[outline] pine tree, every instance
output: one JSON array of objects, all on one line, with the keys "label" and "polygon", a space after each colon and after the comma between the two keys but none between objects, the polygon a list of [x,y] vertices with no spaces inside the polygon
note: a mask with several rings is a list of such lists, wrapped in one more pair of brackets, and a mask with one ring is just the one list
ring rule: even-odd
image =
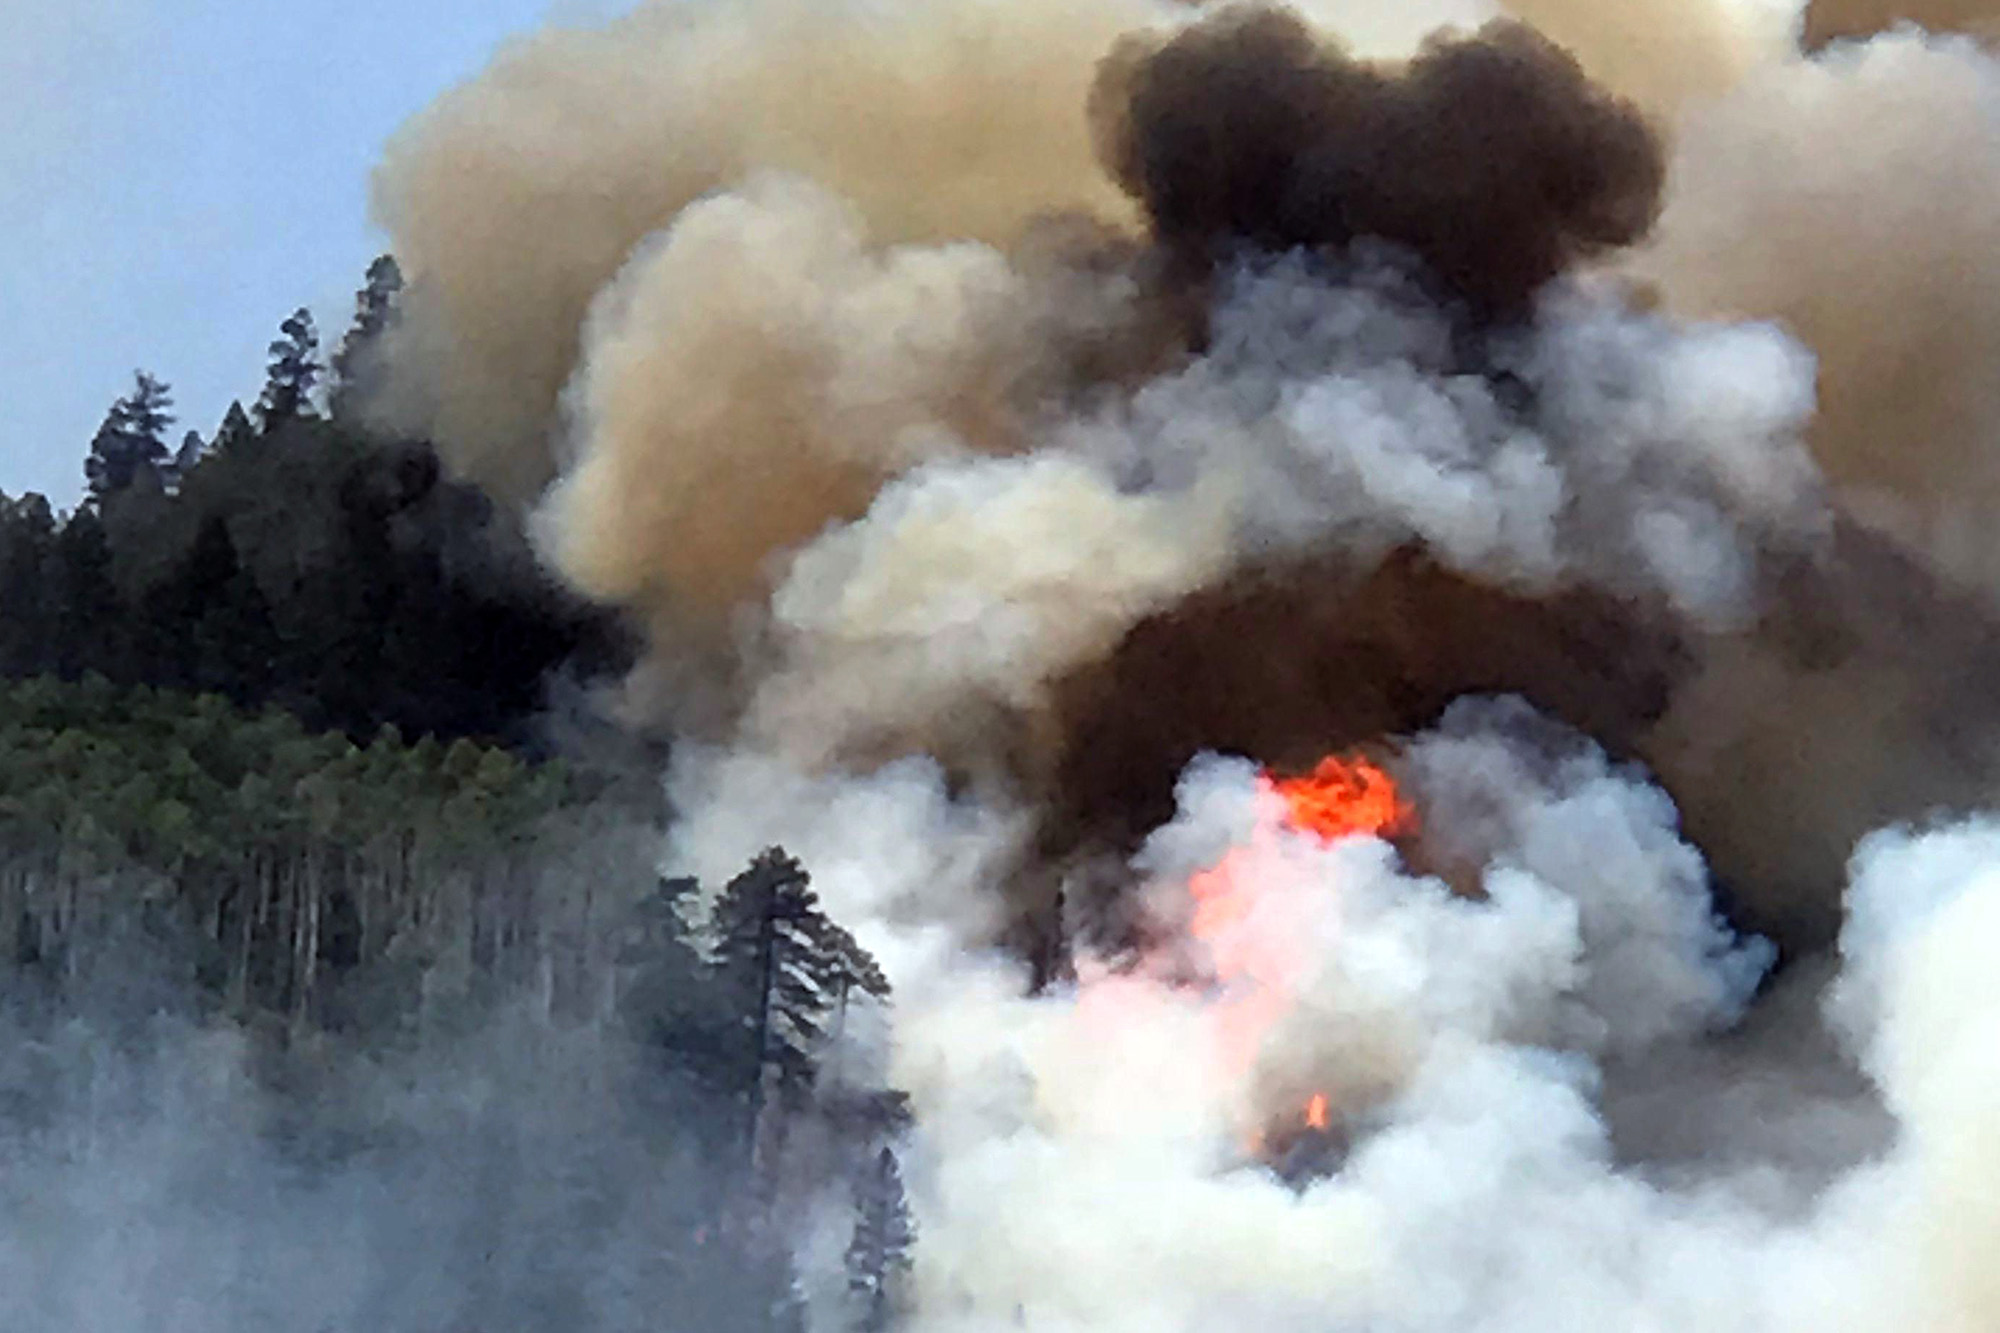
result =
[{"label": "pine tree", "polygon": [[202,525],[188,553],[166,585],[153,591],[154,612],[165,616],[168,630],[182,641],[179,679],[168,682],[189,689],[222,694],[243,703],[262,701],[279,647],[268,604],[252,573],[243,567],[228,528],[221,516],[210,516]]},{"label": "pine tree", "polygon": [[181,444],[174,454],[167,468],[167,478],[170,490],[175,490],[198,463],[206,450],[206,445],[197,431],[190,430],[185,433]]},{"label": "pine tree", "polygon": [[111,574],[112,554],[103,523],[92,508],[83,507],[70,516],[57,535],[51,551],[50,576],[54,604],[61,608],[54,653],[56,673],[72,679],[90,670],[122,678],[131,675],[122,653],[122,608]]},{"label": "pine tree", "polygon": [[219,455],[227,455],[236,451],[256,437],[256,432],[250,418],[239,401],[232,401],[215,436],[211,451]]},{"label": "pine tree", "polygon": [[357,293],[355,318],[332,359],[331,414],[343,418],[352,411],[358,391],[366,384],[377,342],[393,321],[404,280],[394,257],[385,254],[377,258],[367,270],[364,287]]},{"label": "pine tree", "polygon": [[739,1039],[710,968],[690,943],[681,904],[700,887],[692,878],[661,878],[654,893],[638,905],[616,960],[632,970],[620,986],[618,1009],[625,1024],[661,1055],[672,1071],[699,1086],[728,1093],[736,1089]]},{"label": "pine tree", "polygon": [[12,677],[38,674],[54,667],[53,650],[61,609],[49,570],[57,529],[53,511],[44,497],[31,493],[16,500],[0,497],[0,609],[0,673]]},{"label": "pine tree", "polygon": [[96,502],[128,489],[145,478],[163,482],[170,454],[165,438],[166,428],[173,422],[171,394],[167,384],[143,371],[135,371],[134,390],[114,403],[93,440],[85,467],[90,496]]},{"label": "pine tree", "polygon": [[792,1098],[810,1087],[816,1078],[815,1054],[826,1032],[826,1018],[856,988],[885,999],[890,987],[876,963],[846,931],[824,915],[802,866],[777,847],[767,850],[728,885],[716,907],[717,972],[733,1004],[742,1036],[729,1078],[744,1106],[745,1143],[754,1150],[757,1129],[771,1091]]},{"label": "pine tree", "polygon": [[885,1333],[895,1314],[901,1278],[911,1269],[915,1232],[894,1151],[884,1145],[856,1181],[854,1198],[856,1222],[845,1257],[849,1289],[857,1305],[856,1333]]},{"label": "pine tree", "polygon": [[282,337],[269,344],[270,361],[266,383],[257,407],[260,427],[267,434],[293,419],[313,414],[312,392],[323,371],[318,358],[319,344],[318,336],[309,310],[301,306],[280,325]]}]

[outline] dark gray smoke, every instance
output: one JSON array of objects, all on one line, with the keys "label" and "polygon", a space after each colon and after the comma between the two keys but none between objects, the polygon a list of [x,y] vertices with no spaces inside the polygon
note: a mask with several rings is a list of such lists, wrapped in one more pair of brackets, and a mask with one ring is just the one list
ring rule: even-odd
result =
[{"label": "dark gray smoke", "polygon": [[1519,314],[1534,292],[1577,261],[1642,238],[1660,208],[1662,149],[1636,107],[1593,85],[1572,56],[1523,23],[1498,20],[1469,35],[1435,36],[1406,65],[1386,66],[1356,60],[1287,10],[1254,6],[1227,8],[1174,35],[1127,37],[1104,62],[1090,100],[1100,155],[1114,178],[1141,202],[1162,241],[1207,256],[1235,248],[1337,247],[1368,237],[1408,247],[1457,294],[1483,312]]}]

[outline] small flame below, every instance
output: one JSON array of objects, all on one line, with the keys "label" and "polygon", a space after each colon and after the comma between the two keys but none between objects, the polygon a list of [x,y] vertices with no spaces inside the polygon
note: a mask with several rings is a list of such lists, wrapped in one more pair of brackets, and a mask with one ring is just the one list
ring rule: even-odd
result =
[{"label": "small flame below", "polygon": [[1305,1114],[1306,1126],[1311,1129],[1325,1131],[1329,1126],[1329,1101],[1326,1093],[1315,1093],[1308,1102]]}]

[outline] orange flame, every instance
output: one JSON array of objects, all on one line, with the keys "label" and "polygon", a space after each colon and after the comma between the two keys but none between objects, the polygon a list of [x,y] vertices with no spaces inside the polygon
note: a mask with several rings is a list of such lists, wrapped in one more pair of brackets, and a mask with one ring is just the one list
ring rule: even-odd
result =
[{"label": "orange flame", "polygon": [[1289,824],[1330,842],[1348,836],[1395,836],[1408,832],[1414,824],[1413,813],[1387,772],[1366,758],[1330,756],[1321,760],[1310,774],[1291,778],[1265,780],[1286,800]]},{"label": "orange flame", "polygon": [[[1234,992],[1221,1014],[1225,1048],[1232,1062],[1245,1069],[1253,1062],[1265,1036],[1290,1007],[1297,965],[1284,946],[1243,927],[1255,910],[1260,895],[1255,863],[1258,852],[1269,844],[1273,829],[1260,825],[1251,848],[1235,847],[1214,867],[1190,877],[1189,889],[1195,903],[1189,931],[1209,947],[1218,978]],[[1313,835],[1325,843],[1356,836],[1397,837],[1415,830],[1415,815],[1384,768],[1357,755],[1325,757],[1309,774],[1283,778],[1266,773],[1259,778],[1264,789],[1283,799],[1280,827]],[[1312,1095],[1303,1115],[1307,1128],[1324,1132],[1330,1125],[1330,1100],[1324,1092]],[[1253,1151],[1262,1134],[1252,1134]]]}]

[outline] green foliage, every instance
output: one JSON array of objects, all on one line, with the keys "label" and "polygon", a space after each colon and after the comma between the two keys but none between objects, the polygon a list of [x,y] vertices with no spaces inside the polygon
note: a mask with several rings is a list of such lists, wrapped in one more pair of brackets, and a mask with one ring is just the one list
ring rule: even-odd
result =
[{"label": "green foliage", "polygon": [[[46,678],[0,685],[0,862],[14,872],[9,910],[60,917],[67,887],[100,880],[163,885],[185,924],[215,950],[237,952],[221,984],[251,1004],[303,1011],[329,967],[350,966],[408,944],[425,910],[423,895],[442,882],[505,883],[526,846],[554,838],[557,818],[577,804],[568,772],[559,765],[531,766],[505,752],[465,741],[406,745],[391,728],[359,747],[341,733],[310,732],[284,711],[244,712],[216,696],[123,688],[91,675],[74,684]],[[39,939],[62,931],[57,920],[34,931]]]},{"label": "green foliage", "polygon": [[524,742],[550,673],[574,660],[582,674],[616,668],[621,651],[610,620],[569,601],[538,568],[512,519],[441,475],[428,448],[374,444],[331,422],[298,420],[256,448],[225,434],[167,492],[129,488],[61,520],[41,497],[0,498],[0,677],[97,673],[119,683],[221,693],[243,706],[283,705],[313,726],[364,739],[386,722],[409,734]]},{"label": "green foliage", "polygon": [[301,308],[284,322],[254,415],[233,402],[209,445],[189,431],[177,453],[166,442],[171,403],[166,384],[140,371],[132,392],[114,404],[88,455],[91,501],[65,518],[38,496],[0,499],[0,678],[97,673],[121,684],[221,693],[244,708],[284,707],[315,729],[337,729],[360,741],[388,722],[412,736],[468,737],[531,748],[545,689],[559,670],[584,678],[621,669],[630,651],[612,616],[590,610],[561,590],[536,562],[517,514],[497,509],[475,490],[444,477],[435,453],[423,442],[376,440],[344,408],[374,371],[379,340],[393,323],[402,278],[392,257],[372,263],[334,366],[332,419],[312,410],[322,371],[311,313]]},{"label": "green foliage", "polygon": [[404,745],[391,728],[359,748],[341,733],[309,732],[282,710],[246,713],[214,695],[189,696],[147,688],[123,689],[96,675],[71,685],[49,678],[0,685],[0,837],[17,850],[69,839],[87,825],[101,832],[122,862],[170,871],[191,859],[283,848],[305,833],[356,846],[408,833],[450,837],[470,849],[502,850],[565,799],[564,769],[530,767],[508,753],[461,740],[446,748]]},{"label": "green foliage", "polygon": [[212,448],[215,453],[232,453],[250,445],[256,437],[256,431],[240,401],[232,401],[216,434]]}]

